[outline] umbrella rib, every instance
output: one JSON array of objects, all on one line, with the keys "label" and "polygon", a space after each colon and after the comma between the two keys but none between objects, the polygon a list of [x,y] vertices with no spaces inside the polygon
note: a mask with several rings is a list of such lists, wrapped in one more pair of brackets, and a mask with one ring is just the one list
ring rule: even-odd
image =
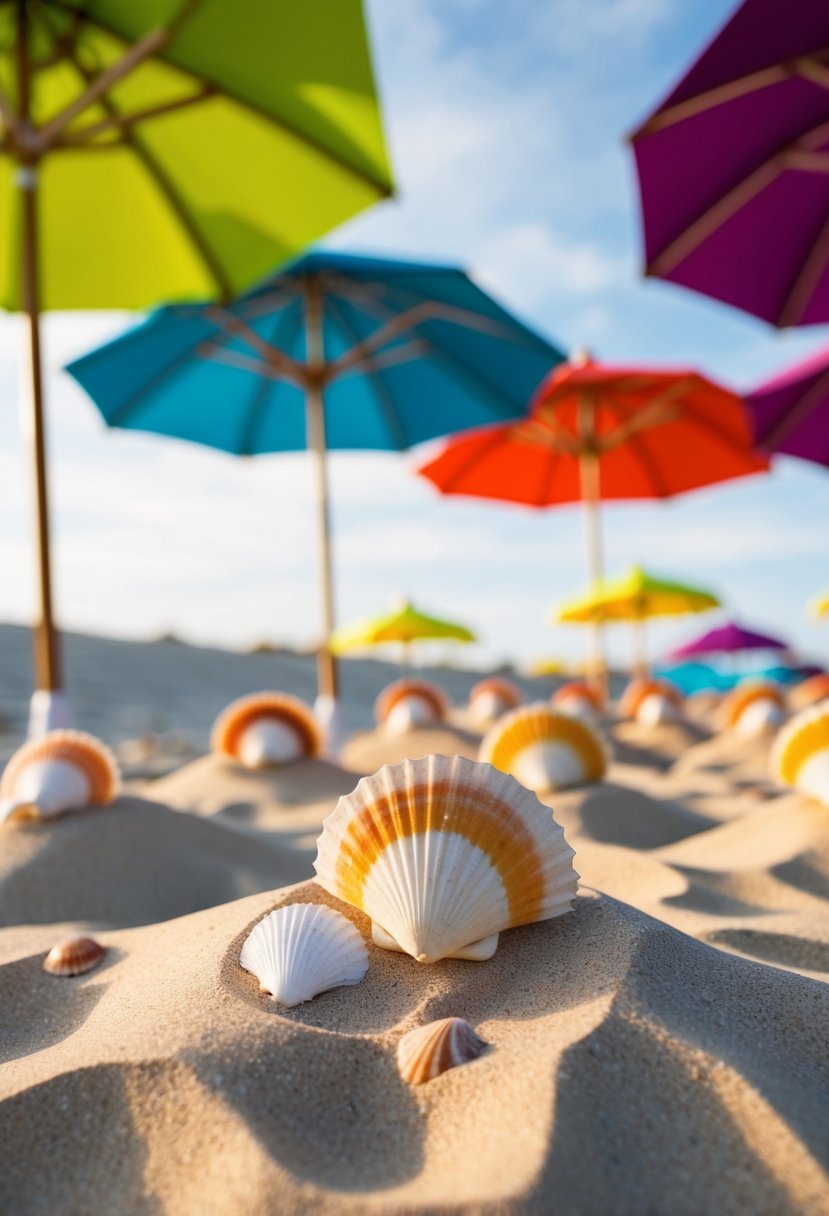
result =
[{"label": "umbrella rib", "polygon": [[137,390],[109,416],[104,415],[107,426],[116,427],[123,425],[124,419],[128,417],[138,405],[170,376],[172,376],[184,366],[192,357],[192,350],[189,348],[180,354],[170,363],[156,373]]},{"label": "umbrella rib", "polygon": [[829,388],[829,368],[822,373],[784,416],[769,432],[764,438],[758,440],[767,451],[777,450],[800,424],[807,420],[820,403]]},{"label": "umbrella rib", "polygon": [[[375,365],[375,361],[371,353],[366,351],[363,357],[365,371],[381,410],[385,417],[388,429],[398,450],[403,450],[411,446],[406,435],[400,418],[395,407],[393,399]],[[353,341],[359,342],[358,335],[335,302],[330,294],[325,297],[330,314]]]},{"label": "umbrella rib", "polygon": [[[487,437],[487,441],[482,447],[467,457],[446,481],[441,484],[433,482],[442,493],[446,494],[457,493],[472,497],[483,497],[474,493],[468,493],[463,490],[453,490],[453,487],[481,462],[499,447],[503,440],[505,432],[509,429],[507,425],[500,425],[494,429],[493,433]],[[440,459],[447,449],[435,459]],[[424,472],[420,468],[418,472]]]},{"label": "umbrella rib", "polygon": [[[263,415],[271,393],[276,391],[272,377],[262,376],[255,381],[250,407],[241,429],[239,451],[240,455],[255,455],[254,438],[260,428]],[[291,317],[290,308],[278,313],[272,334],[271,343],[275,348],[283,323],[289,335],[283,340],[288,347],[295,333],[302,322],[302,310],[297,307],[295,319]],[[293,321],[293,325],[289,326],[288,321]],[[284,383],[283,379],[276,383]]]},{"label": "umbrella rib", "polygon": [[778,316],[778,326],[783,327],[793,326],[801,322],[806,309],[814,294],[829,261],[829,218],[824,223],[816,241],[812,244],[805,260],[797,271],[790,290]]},{"label": "umbrella rib", "polygon": [[[658,498],[662,499],[670,496],[665,487],[665,483],[657,463],[648,450],[642,438],[643,432],[631,434],[628,440],[629,444],[645,474],[646,478],[650,478]],[[614,404],[608,400],[607,407],[612,414],[617,414]],[[602,454],[598,457],[601,462]]]}]

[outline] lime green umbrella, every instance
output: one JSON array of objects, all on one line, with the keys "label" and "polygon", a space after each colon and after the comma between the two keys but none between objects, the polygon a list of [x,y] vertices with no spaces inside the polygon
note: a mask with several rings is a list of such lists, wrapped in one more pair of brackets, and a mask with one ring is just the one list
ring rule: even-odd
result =
[{"label": "lime green umbrella", "polygon": [[340,628],[331,635],[330,646],[333,653],[340,654],[351,649],[393,642],[402,644],[404,657],[411,643],[426,640],[444,640],[468,643],[476,641],[475,635],[465,626],[433,617],[421,612],[406,600],[402,600],[393,611],[377,618],[363,620]]},{"label": "lime green umbrella", "polygon": [[587,591],[560,605],[553,612],[553,622],[561,623],[602,624],[615,621],[628,621],[634,624],[638,651],[634,667],[640,671],[647,671],[645,622],[652,617],[681,615],[703,612],[720,606],[720,601],[710,592],[653,576],[637,565],[622,576],[597,582]]},{"label": "lime green umbrella", "polygon": [[34,455],[40,559],[40,620],[35,643],[37,688],[53,691],[61,687],[59,654],[52,625],[39,323],[43,309],[144,308],[161,301],[232,297],[335,225],[392,190],[360,0],[111,0],[18,0],[0,5],[0,228],[7,244],[0,265],[0,305],[27,313],[30,321]]}]

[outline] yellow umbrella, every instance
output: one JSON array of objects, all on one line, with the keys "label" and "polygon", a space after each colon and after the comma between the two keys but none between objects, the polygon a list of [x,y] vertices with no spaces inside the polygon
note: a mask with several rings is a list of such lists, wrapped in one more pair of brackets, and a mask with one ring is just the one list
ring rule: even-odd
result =
[{"label": "yellow umbrella", "polygon": [[559,606],[553,613],[553,623],[602,624],[615,621],[630,621],[636,626],[637,652],[634,670],[644,671],[648,668],[645,639],[645,621],[651,617],[680,615],[703,612],[720,606],[720,601],[710,592],[655,577],[635,565],[623,576],[613,579],[598,581],[587,591]]},{"label": "yellow umbrella", "polygon": [[476,637],[469,629],[462,625],[432,617],[418,610],[408,600],[401,600],[391,613],[343,626],[333,632],[330,639],[330,649],[335,655],[356,648],[394,642],[402,645],[404,659],[412,642],[424,640],[445,640],[467,643],[476,641]]},{"label": "yellow umbrella", "polygon": [[808,608],[809,615],[817,618],[829,615],[829,590],[818,594],[809,601]]}]

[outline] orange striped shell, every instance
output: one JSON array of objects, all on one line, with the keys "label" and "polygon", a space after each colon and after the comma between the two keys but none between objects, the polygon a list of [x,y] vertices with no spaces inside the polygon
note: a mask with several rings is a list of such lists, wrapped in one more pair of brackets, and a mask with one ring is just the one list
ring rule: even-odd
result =
[{"label": "orange striped shell", "polygon": [[383,725],[397,706],[408,699],[413,699],[424,704],[428,709],[431,719],[435,722],[443,722],[446,718],[449,707],[449,700],[438,686],[430,682],[413,678],[402,678],[385,687],[376,699],[374,709],[375,719],[378,725]]},{"label": "orange striped shell", "polygon": [[807,708],[829,699],[829,673],[820,672],[798,684],[790,691],[790,701],[796,709]]},{"label": "orange striped shell", "polygon": [[433,1079],[450,1069],[478,1058],[486,1049],[487,1043],[479,1037],[472,1026],[462,1018],[448,1017],[414,1029],[403,1036],[398,1043],[397,1054],[398,1069],[403,1080],[410,1085],[418,1085]]},{"label": "orange striped shell", "polygon": [[785,709],[785,698],[779,686],[769,681],[751,680],[739,684],[731,690],[722,703],[721,712],[723,724],[727,727],[735,727],[747,709],[761,701],[770,702],[777,706],[781,711]]},{"label": "orange striped shell", "polygon": [[0,781],[0,818],[36,818],[68,809],[80,809],[80,805],[71,800],[55,809],[38,806],[36,796],[23,793],[24,785],[37,773],[47,775],[63,766],[70,766],[83,776],[88,791],[82,805],[104,805],[114,800],[120,788],[120,772],[114,753],[100,740],[88,733],[75,730],[54,730],[38,738],[28,741],[11,756]]},{"label": "orange striped shell", "polygon": [[482,961],[492,956],[501,930],[560,915],[570,909],[579,878],[572,865],[573,852],[547,808],[511,777],[482,764],[459,757],[431,756],[388,767],[360,781],[353,793],[342,798],[324,822],[314,865],[319,883],[332,894],[366,913],[371,919],[374,945],[407,953],[422,963],[449,957]]},{"label": "orange striped shell", "polygon": [[86,973],[99,965],[107,950],[95,940],[88,937],[79,937],[62,943],[52,948],[43,960],[43,970],[56,976],[74,976]]},{"label": "orange striped shell", "polygon": [[529,788],[542,793],[601,780],[609,764],[609,751],[603,736],[591,723],[554,709],[546,702],[521,707],[504,716],[485,735],[479,751],[479,759],[504,772],[510,773]]},{"label": "orange striped shell", "polygon": [[599,691],[585,681],[572,681],[562,685],[554,691],[550,699],[553,706],[559,708],[564,708],[568,702],[575,701],[587,702],[598,714],[604,710],[604,699]]},{"label": "orange striped shell", "polygon": [[683,701],[682,694],[670,681],[649,677],[631,679],[619,701],[619,713],[626,718],[635,719],[643,702],[649,697],[654,696],[662,697],[678,709],[682,709]]},{"label": "orange striped shell", "polygon": [[771,769],[774,779],[781,783],[801,790],[829,805],[829,705],[818,705],[800,713],[780,731],[773,746],[771,757]]},{"label": "orange striped shell", "polygon": [[285,727],[296,737],[299,756],[318,756],[323,749],[322,733],[309,706],[299,698],[289,694],[264,691],[241,697],[229,704],[215,721],[211,735],[211,750],[221,755],[238,760],[244,735],[248,729],[262,722],[274,722]]},{"label": "orange striped shell", "polygon": [[493,694],[501,700],[506,707],[512,708],[521,704],[524,699],[520,689],[511,681],[501,676],[492,676],[483,679],[476,683],[471,690],[469,696],[470,705],[480,697],[487,694]]}]

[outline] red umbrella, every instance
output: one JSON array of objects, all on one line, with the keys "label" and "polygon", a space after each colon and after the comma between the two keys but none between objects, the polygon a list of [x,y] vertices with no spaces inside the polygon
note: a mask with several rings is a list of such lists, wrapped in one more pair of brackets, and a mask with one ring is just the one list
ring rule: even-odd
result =
[{"label": "red umbrella", "polygon": [[603,575],[599,505],[602,499],[630,500],[671,497],[702,486],[767,470],[768,460],[752,450],[748,418],[741,398],[694,371],[604,366],[583,356],[558,366],[538,390],[527,418],[463,434],[447,442],[437,457],[417,470],[445,493],[504,500],[542,508],[581,500],[584,505],[590,579],[596,583]]}]

